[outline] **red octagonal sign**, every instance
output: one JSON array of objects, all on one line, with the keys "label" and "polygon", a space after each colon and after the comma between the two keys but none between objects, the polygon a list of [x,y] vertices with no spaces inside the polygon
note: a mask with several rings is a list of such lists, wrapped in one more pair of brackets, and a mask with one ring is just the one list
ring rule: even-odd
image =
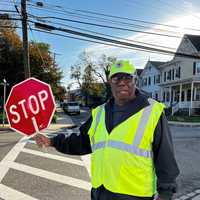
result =
[{"label": "red octagonal sign", "polygon": [[8,120],[11,128],[18,132],[29,136],[48,127],[55,111],[55,103],[50,86],[47,84],[37,79],[33,78],[29,78],[22,82],[13,86],[6,103],[5,108]]}]

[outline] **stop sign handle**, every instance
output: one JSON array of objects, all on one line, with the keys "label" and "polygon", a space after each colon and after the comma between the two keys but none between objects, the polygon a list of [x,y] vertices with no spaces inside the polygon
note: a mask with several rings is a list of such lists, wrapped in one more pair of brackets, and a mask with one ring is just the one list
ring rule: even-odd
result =
[{"label": "stop sign handle", "polygon": [[[35,117],[32,117],[33,127],[34,125],[35,131],[36,131],[34,135],[39,134],[43,134],[39,131],[38,127]],[[43,148],[45,152],[47,152],[47,148],[44,147],[46,146],[42,146],[42,150]]]}]

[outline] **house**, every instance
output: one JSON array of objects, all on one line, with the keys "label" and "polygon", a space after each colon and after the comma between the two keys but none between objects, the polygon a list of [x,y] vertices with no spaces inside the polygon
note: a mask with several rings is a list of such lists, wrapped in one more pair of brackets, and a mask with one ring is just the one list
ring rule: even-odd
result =
[{"label": "house", "polygon": [[149,96],[157,100],[160,100],[160,92],[161,90],[159,85],[161,81],[161,76],[160,71],[157,67],[165,63],[163,62],[155,61],[151,61],[149,60],[146,64],[144,69],[141,73],[139,77],[139,83],[138,87],[142,90],[147,92]]},{"label": "house", "polygon": [[[159,85],[161,89],[161,101],[164,102],[167,107],[172,107],[172,114],[179,110],[184,111],[190,115],[195,114],[200,114],[200,59],[182,57],[175,55],[172,60],[161,65],[157,68],[160,70],[162,79]],[[184,36],[177,50],[178,53],[182,53],[196,55],[200,55],[200,35],[184,35]]]},{"label": "house", "polygon": [[[184,57],[181,57],[175,54],[172,60],[168,62],[162,63],[156,66],[151,63],[151,61],[148,61],[142,74],[142,83],[141,88],[151,93],[152,93],[152,97],[162,102],[168,107],[172,108],[172,114],[178,111],[183,111],[190,115],[196,114],[200,115],[200,59]],[[191,54],[200,56],[200,35],[184,35],[180,44],[177,49],[177,53]],[[153,76],[156,77],[156,83],[154,86],[152,79]],[[160,93],[157,96],[157,91]]]}]

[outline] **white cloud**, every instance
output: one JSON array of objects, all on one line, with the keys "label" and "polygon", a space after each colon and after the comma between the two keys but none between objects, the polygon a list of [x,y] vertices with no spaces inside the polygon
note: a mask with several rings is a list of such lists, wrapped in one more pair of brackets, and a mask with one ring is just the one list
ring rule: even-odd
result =
[{"label": "white cloud", "polygon": [[[178,26],[179,28],[174,29],[176,28],[165,27],[158,25],[154,26],[152,30],[145,30],[148,31],[155,32],[154,28],[159,29],[164,29],[172,32],[168,32],[168,34],[175,35],[175,33],[171,33],[175,31],[176,31],[176,35],[180,35],[180,38],[160,37],[156,35],[149,35],[142,33],[131,35],[133,36],[126,37],[126,39],[149,43],[168,47],[173,48],[168,50],[175,52],[184,34],[200,34],[200,32],[192,30],[186,29],[183,27],[187,27],[200,30],[200,15],[197,13],[192,13],[194,14],[180,17],[173,17],[170,21],[162,23],[174,26]],[[134,63],[138,68],[143,68],[148,59],[150,58],[150,60],[165,61],[169,60],[173,57],[155,53],[151,53],[120,48],[103,45],[91,45],[85,50],[91,53],[92,51],[96,58],[102,54],[106,54],[108,56],[115,56],[119,59],[128,59]],[[186,6],[190,6],[192,5],[188,5]],[[152,47],[156,47],[152,45]],[[158,47],[156,48],[160,48],[162,47]]]}]

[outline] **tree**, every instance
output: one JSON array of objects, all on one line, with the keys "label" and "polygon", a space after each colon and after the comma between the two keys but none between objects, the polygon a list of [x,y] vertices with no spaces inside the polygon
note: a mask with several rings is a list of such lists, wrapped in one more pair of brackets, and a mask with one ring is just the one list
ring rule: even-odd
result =
[{"label": "tree", "polygon": [[111,95],[111,90],[108,82],[108,78],[111,64],[115,62],[117,58],[108,56],[107,57],[104,53],[97,61],[93,60],[91,54],[90,54],[85,51],[79,55],[78,62],[72,66],[71,67],[71,78],[75,80],[79,85],[79,86],[82,90],[82,94],[84,95],[86,103],[87,104],[89,99],[96,97],[101,98],[100,102],[101,101],[106,101]]},{"label": "tree", "polygon": [[103,81],[105,88],[106,92],[106,96],[105,100],[108,100],[110,98],[111,94],[111,89],[109,83],[108,84],[110,69],[111,65],[117,60],[116,57],[108,56],[107,56],[104,54],[102,54],[102,55],[98,61],[95,68],[94,69],[95,74]]},{"label": "tree", "polygon": [[[23,56],[22,51],[22,42],[14,27],[15,25],[9,18],[8,14],[0,15],[0,67],[1,65],[0,72],[0,80],[6,79],[9,83],[10,88],[17,83],[21,82],[24,78]],[[57,65],[54,65],[52,56],[49,52],[50,48],[49,44],[43,43],[39,43],[32,41],[29,44],[31,76],[40,79],[40,80],[50,84],[54,95],[57,95],[57,90],[60,86],[60,81],[62,77],[62,72]]]}]

